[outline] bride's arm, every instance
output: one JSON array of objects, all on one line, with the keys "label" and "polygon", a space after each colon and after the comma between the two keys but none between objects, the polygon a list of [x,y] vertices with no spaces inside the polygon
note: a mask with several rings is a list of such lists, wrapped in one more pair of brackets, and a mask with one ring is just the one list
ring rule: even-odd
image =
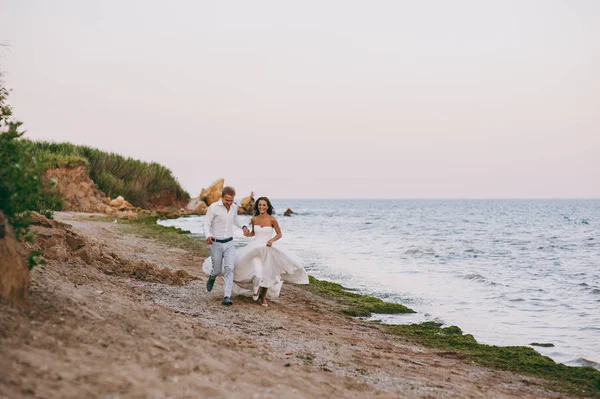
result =
[{"label": "bride's arm", "polygon": [[275,217],[272,217],[271,221],[272,223],[272,227],[275,229],[276,235],[267,242],[267,246],[269,246],[270,247],[273,243],[274,242],[278,240],[282,237],[282,233],[278,223]]}]

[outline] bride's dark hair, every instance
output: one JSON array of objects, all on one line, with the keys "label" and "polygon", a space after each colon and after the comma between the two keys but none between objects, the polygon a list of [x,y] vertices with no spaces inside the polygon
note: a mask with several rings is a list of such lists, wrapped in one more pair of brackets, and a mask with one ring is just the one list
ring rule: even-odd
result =
[{"label": "bride's dark hair", "polygon": [[270,201],[267,197],[259,197],[256,201],[254,207],[255,216],[261,215],[260,214],[258,207],[258,205],[259,201],[264,200],[267,204],[267,211],[266,211],[268,215],[272,215],[274,212],[274,210]]}]

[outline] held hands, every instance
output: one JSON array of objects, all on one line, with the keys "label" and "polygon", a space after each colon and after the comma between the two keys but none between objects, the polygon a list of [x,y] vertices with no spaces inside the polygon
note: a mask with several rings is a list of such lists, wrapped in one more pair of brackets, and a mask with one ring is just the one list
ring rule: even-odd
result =
[{"label": "held hands", "polygon": [[210,236],[206,238],[206,244],[208,245],[212,245],[213,243],[213,239],[214,237],[212,236]]},{"label": "held hands", "polygon": [[243,233],[245,237],[250,237],[250,232],[248,228],[244,226],[242,230],[243,230]]},{"label": "held hands", "polygon": [[266,245],[267,247],[271,247],[273,243],[273,242],[274,241],[271,240],[267,241]]}]

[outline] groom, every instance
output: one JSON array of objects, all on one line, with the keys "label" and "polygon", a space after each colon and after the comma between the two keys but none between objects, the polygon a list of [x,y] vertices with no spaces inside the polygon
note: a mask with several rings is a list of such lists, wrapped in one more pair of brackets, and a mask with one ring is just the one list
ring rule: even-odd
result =
[{"label": "groom", "polygon": [[224,296],[222,304],[228,306],[233,304],[230,298],[232,292],[236,252],[233,240],[233,224],[242,229],[245,236],[249,234],[249,229],[241,223],[237,213],[237,205],[233,203],[236,193],[233,187],[225,186],[222,191],[222,198],[208,207],[204,222],[204,232],[211,257],[213,267],[206,285],[208,292],[212,290],[217,275],[223,274],[224,280]]}]

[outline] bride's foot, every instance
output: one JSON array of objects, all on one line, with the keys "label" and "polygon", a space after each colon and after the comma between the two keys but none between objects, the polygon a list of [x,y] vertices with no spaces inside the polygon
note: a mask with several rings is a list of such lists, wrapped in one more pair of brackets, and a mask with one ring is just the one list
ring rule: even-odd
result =
[{"label": "bride's foot", "polygon": [[259,297],[260,289],[254,293],[252,297],[253,300],[256,301],[257,301]]},{"label": "bride's foot", "polygon": [[262,291],[261,300],[261,305],[265,307],[268,307],[267,300],[266,301],[267,290],[268,290],[267,288],[263,288]]}]

